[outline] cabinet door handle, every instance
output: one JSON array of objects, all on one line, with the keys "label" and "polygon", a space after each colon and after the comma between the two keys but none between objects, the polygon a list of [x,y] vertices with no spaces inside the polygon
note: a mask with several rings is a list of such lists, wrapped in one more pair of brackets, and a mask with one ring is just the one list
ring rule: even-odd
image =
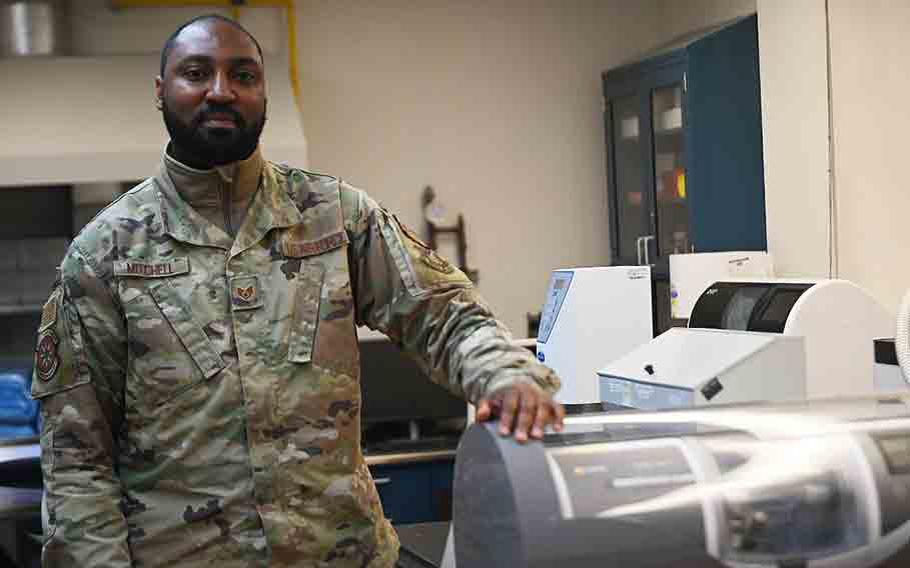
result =
[{"label": "cabinet door handle", "polygon": [[640,237],[636,239],[636,243],[637,263],[638,265],[642,265],[642,243],[645,237]]},{"label": "cabinet door handle", "polygon": [[390,484],[392,480],[391,479],[390,477],[384,477],[380,478],[375,478],[373,483],[377,486],[383,485]]},{"label": "cabinet door handle", "polygon": [[652,235],[647,235],[649,236],[642,237],[643,241],[644,259],[646,265],[650,265],[648,243],[656,238]]}]

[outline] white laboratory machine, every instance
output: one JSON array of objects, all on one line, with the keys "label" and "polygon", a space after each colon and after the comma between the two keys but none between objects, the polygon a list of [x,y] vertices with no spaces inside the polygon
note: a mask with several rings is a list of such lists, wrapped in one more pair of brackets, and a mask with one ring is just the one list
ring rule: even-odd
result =
[{"label": "white laboratory machine", "polygon": [[735,278],[759,278],[766,279],[774,276],[772,256],[768,252],[760,251],[734,251],[681,254],[669,255],[671,316],[675,319],[688,319],[697,300],[708,287],[715,282]]},{"label": "white laboratory machine", "polygon": [[900,306],[896,324],[895,337],[880,338],[875,340],[875,370],[874,377],[877,392],[910,392],[910,291],[908,289]]},{"label": "white laboratory machine", "polygon": [[656,409],[728,402],[796,400],[806,398],[870,394],[875,390],[873,378],[873,339],[887,335],[893,327],[893,320],[871,296],[855,284],[842,280],[799,280],[770,279],[716,282],[703,293],[692,310],[688,328],[673,329],[600,369],[600,396],[603,401],[634,408]]},{"label": "white laboratory machine", "polygon": [[650,266],[619,266],[566,269],[557,270],[552,273],[540,321],[536,350],[538,360],[556,371],[562,380],[562,387],[555,398],[564,405],[600,403],[597,372],[604,364],[625,354],[653,338],[652,298]]},{"label": "white laboratory machine", "polygon": [[798,400],[806,398],[806,374],[804,338],[777,334],[709,329],[672,328],[647,344],[599,371],[601,400],[616,406],[646,410],[700,406],[710,403],[733,403],[768,399],[781,400]]}]

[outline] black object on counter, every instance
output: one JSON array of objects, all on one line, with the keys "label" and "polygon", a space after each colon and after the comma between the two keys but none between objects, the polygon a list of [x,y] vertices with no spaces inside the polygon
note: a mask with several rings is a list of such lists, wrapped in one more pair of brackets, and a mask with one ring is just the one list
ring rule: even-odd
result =
[{"label": "black object on counter", "polygon": [[874,356],[875,362],[880,364],[897,365],[899,364],[897,358],[894,338],[874,339]]}]

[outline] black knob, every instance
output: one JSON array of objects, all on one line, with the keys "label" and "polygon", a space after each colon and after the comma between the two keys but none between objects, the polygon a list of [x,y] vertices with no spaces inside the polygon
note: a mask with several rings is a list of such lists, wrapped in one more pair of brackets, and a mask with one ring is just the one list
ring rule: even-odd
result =
[{"label": "black knob", "polygon": [[654,375],[654,369],[653,365],[649,364],[648,364],[644,366],[644,370],[649,374],[647,375]]}]

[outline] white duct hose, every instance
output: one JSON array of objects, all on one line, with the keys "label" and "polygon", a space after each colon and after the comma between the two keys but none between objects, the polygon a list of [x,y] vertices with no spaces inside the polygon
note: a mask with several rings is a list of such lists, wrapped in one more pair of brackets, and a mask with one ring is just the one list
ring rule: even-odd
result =
[{"label": "white duct hose", "polygon": [[902,302],[898,315],[895,340],[895,348],[898,362],[905,381],[910,383],[910,290],[908,290]]}]

